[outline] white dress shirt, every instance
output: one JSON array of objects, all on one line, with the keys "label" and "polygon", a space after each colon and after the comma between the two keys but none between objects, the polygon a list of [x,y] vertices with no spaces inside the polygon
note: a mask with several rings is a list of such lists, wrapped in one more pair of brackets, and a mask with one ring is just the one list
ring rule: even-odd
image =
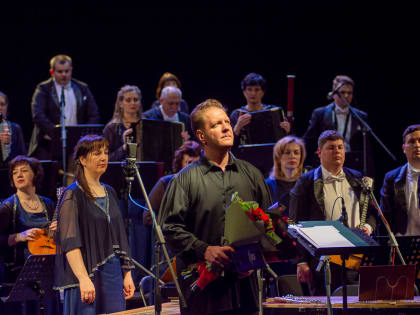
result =
[{"label": "white dress shirt", "polygon": [[[335,111],[337,122],[337,130],[340,134],[344,136],[345,139],[344,143],[346,152],[347,152],[351,151],[350,142],[350,141],[352,118],[348,106],[347,108],[343,109],[337,105],[335,105]],[[346,134],[344,135],[344,132],[346,124],[347,115],[349,115],[349,117],[347,127]]]},{"label": "white dress shirt", "polygon": [[417,192],[418,184],[418,178],[420,173],[420,169],[416,169],[408,163],[406,181],[404,189],[407,203],[408,216],[407,221],[407,230],[404,235],[408,236],[413,235],[420,235],[420,213],[418,196]]},{"label": "white dress shirt", "polygon": [[[65,105],[64,110],[65,120],[65,124],[66,126],[71,125],[77,125],[77,104],[76,99],[73,88],[71,86],[71,82],[68,83],[68,84],[64,86],[64,93]],[[58,84],[54,79],[54,84],[56,89],[59,102],[59,103],[61,107],[61,100],[62,90],[63,86]]]},{"label": "white dress shirt", "polygon": [[[324,185],[323,189],[324,195],[324,203],[326,216],[326,220],[337,220],[340,218],[342,209],[342,201],[340,197],[344,198],[344,202],[348,216],[348,223],[350,228],[354,228],[360,226],[360,216],[359,201],[355,193],[346,178],[343,170],[336,176],[333,175],[321,166]],[[337,178],[337,180],[329,180],[332,178]]]},{"label": "white dress shirt", "polygon": [[162,107],[162,105],[160,105],[159,108],[162,114],[165,121],[180,122],[179,120],[178,113],[177,113],[171,117],[166,115]]}]

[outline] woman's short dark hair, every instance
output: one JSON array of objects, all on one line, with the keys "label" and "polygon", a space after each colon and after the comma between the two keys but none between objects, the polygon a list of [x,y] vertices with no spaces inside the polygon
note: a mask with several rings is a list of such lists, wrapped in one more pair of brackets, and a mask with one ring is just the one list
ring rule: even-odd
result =
[{"label": "woman's short dark hair", "polygon": [[196,157],[200,156],[201,150],[201,145],[195,141],[189,140],[190,141],[185,141],[179,149],[175,152],[173,161],[172,165],[172,169],[174,173],[175,173],[179,172],[182,168],[182,163],[184,155],[186,154],[192,157]]},{"label": "woman's short dark hair", "polygon": [[9,178],[12,188],[16,188],[14,184],[13,177],[13,172],[16,167],[20,165],[25,164],[29,165],[33,173],[34,173],[33,184],[37,188],[41,182],[43,178],[44,174],[43,168],[40,161],[37,159],[32,157],[28,157],[23,155],[19,155],[12,159],[12,160],[9,165]]},{"label": "woman's short dark hair", "polygon": [[247,86],[254,86],[258,85],[263,89],[261,90],[266,91],[266,81],[260,74],[254,73],[249,73],[249,74],[245,76],[241,83],[241,89],[244,90],[245,90]]},{"label": "woman's short dark hair", "polygon": [[88,185],[86,179],[84,172],[84,168],[80,162],[80,157],[87,157],[89,153],[91,153],[104,147],[107,148],[110,146],[108,140],[101,135],[86,135],[79,140],[75,147],[73,157],[76,162],[76,172],[75,177],[77,181],[82,188],[87,198],[91,200],[95,200]]}]

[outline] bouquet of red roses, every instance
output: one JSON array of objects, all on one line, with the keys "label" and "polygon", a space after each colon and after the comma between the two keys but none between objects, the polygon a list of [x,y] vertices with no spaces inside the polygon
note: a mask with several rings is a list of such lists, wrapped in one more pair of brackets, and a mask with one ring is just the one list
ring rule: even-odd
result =
[{"label": "bouquet of red roses", "polygon": [[[236,191],[232,196],[232,203],[226,211],[225,218],[225,232],[223,244],[233,246],[236,251],[233,258],[236,267],[238,271],[244,272],[248,270],[260,268],[265,265],[264,257],[262,256],[261,247],[266,254],[276,250],[275,246],[279,244],[282,240],[276,233],[270,216],[259,207],[258,203],[252,201],[246,202],[241,199]],[[210,283],[217,279],[223,272],[220,267],[210,263],[202,261],[191,266],[189,270],[183,274],[185,278],[191,276],[193,272],[198,272],[198,279],[190,286],[193,291],[198,287],[202,290]]]}]

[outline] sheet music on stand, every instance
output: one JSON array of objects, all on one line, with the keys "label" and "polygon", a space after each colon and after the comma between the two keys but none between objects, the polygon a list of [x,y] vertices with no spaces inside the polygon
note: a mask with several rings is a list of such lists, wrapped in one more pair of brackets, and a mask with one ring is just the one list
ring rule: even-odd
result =
[{"label": "sheet music on stand", "polygon": [[371,253],[382,248],[373,240],[368,242],[357,235],[353,231],[337,221],[303,221],[296,225],[289,225],[288,232],[292,237],[296,238],[301,245],[313,256],[330,255],[345,255]]}]

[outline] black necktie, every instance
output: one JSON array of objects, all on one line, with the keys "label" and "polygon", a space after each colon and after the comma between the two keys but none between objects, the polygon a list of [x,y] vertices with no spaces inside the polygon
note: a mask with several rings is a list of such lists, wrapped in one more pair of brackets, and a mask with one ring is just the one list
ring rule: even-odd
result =
[{"label": "black necktie", "polygon": [[63,85],[62,87],[61,94],[61,98],[60,102],[61,100],[61,105],[64,106],[65,106],[65,100],[64,91],[65,87]]}]

